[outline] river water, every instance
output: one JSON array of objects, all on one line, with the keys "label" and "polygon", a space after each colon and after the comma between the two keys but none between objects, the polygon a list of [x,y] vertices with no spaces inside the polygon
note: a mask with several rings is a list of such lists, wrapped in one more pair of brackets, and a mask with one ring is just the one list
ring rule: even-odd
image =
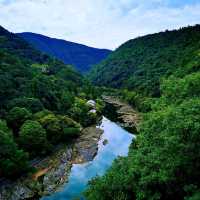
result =
[{"label": "river water", "polygon": [[[99,142],[99,147],[98,152],[95,158],[90,162],[82,164],[74,164],[72,167],[68,182],[57,192],[47,197],[43,197],[42,200],[73,200],[74,198],[78,198],[83,199],[81,193],[87,188],[87,184],[89,180],[90,180],[96,176],[102,176],[106,171],[112,164],[113,160],[120,156],[126,156],[128,153],[128,149],[134,137],[134,135],[128,132],[115,123],[111,121],[104,117],[99,127],[104,130],[104,131]],[[103,142],[106,138],[108,141],[107,145],[103,145]]]}]

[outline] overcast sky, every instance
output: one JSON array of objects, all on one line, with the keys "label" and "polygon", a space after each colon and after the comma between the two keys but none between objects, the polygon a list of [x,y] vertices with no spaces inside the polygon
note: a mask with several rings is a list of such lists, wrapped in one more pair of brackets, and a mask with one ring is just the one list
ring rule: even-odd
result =
[{"label": "overcast sky", "polygon": [[200,0],[0,0],[0,25],[13,32],[33,32],[43,34],[52,37],[65,39],[66,40],[80,43],[95,47],[114,49],[126,41],[135,37],[168,29],[170,30],[176,28],[189,25],[200,24]]}]

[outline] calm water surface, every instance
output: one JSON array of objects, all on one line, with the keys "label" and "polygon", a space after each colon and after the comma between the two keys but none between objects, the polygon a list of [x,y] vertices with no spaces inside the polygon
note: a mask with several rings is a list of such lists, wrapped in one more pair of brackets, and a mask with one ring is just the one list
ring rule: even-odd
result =
[{"label": "calm water surface", "polygon": [[[113,122],[104,117],[100,126],[100,128],[104,130],[100,141],[99,142],[99,147],[97,155],[93,161],[87,163],[81,164],[74,164],[72,167],[68,182],[63,186],[60,191],[55,193],[52,195],[47,197],[43,197],[42,200],[71,200],[77,197],[81,197],[81,193],[86,189],[88,181],[94,177],[98,175],[100,176],[104,174],[109,167],[111,166],[114,159],[119,156],[126,156],[128,152],[128,148],[134,136]],[[106,138],[109,142],[104,147],[103,142]]]}]

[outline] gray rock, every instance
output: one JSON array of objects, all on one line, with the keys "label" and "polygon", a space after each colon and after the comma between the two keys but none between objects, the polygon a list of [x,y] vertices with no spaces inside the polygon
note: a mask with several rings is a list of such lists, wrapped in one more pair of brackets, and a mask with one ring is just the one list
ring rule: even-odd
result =
[{"label": "gray rock", "polygon": [[97,107],[96,106],[96,102],[93,100],[88,100],[87,103],[87,105],[91,106],[93,108]]},{"label": "gray rock", "polygon": [[28,199],[34,196],[34,192],[30,190],[27,186],[22,184],[18,182],[18,183],[14,185],[15,184],[9,185],[11,186],[1,188],[0,193],[0,199],[5,200],[17,200]]}]

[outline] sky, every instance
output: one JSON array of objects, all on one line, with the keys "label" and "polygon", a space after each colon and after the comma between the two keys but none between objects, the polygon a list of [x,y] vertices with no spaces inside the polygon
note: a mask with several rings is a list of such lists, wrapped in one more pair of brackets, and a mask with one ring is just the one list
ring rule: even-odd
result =
[{"label": "sky", "polygon": [[130,39],[140,36],[161,31],[174,29],[190,25],[200,24],[200,0],[0,0],[0,25],[12,32],[31,32],[43,34],[51,37],[63,39],[99,48],[115,49],[120,45]]}]

